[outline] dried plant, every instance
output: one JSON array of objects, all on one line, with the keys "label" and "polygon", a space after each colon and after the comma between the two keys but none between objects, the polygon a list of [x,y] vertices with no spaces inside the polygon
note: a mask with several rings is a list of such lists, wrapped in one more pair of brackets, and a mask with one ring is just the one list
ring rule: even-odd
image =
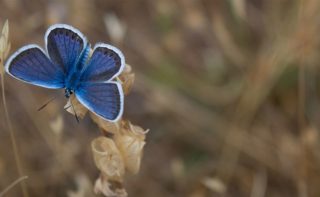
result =
[{"label": "dried plant", "polygon": [[8,55],[10,50],[9,33],[9,24],[8,20],[7,20],[4,25],[1,32],[0,39],[0,73],[2,77],[4,73],[4,62]]},{"label": "dried plant", "polygon": [[[95,193],[101,193],[106,196],[112,196],[121,197],[128,196],[123,184],[126,173],[135,174],[139,172],[143,149],[145,142],[145,135],[149,132],[140,127],[132,124],[130,121],[121,119],[116,122],[110,122],[105,120],[90,112],[90,118],[100,127],[102,136],[98,137],[92,141],[91,146],[92,152],[96,167],[100,170],[100,176],[96,181],[94,187]],[[125,95],[128,95],[133,85],[135,76],[130,65],[126,65],[124,70],[117,80],[122,84]],[[71,97],[74,109],[79,117],[82,118],[88,113],[88,111],[75,97]],[[69,100],[65,107],[68,112],[74,115],[75,114],[73,110],[70,106],[70,102]]]},{"label": "dried plant", "polygon": [[[16,139],[12,126],[7,105],[5,93],[4,73],[4,62],[7,57],[8,57],[10,50],[11,45],[9,39],[9,23],[7,19],[2,29],[0,37],[0,67],[1,83],[1,87],[2,101],[4,106],[5,116],[6,123],[9,130],[11,143],[16,164],[18,172],[18,173],[21,178],[24,177],[22,180],[26,179],[28,177],[24,176],[23,177],[23,172],[17,146]],[[24,197],[28,196],[28,194],[26,186],[24,182],[20,181],[17,182],[17,183],[21,182],[21,188],[23,192]]]},{"label": "dried plant", "polygon": [[[53,103],[39,115],[34,115],[35,108],[47,100],[48,95],[30,89],[14,82],[5,84],[10,92],[7,99],[19,147],[24,153],[19,155],[32,179],[27,182],[33,196],[61,196],[61,191],[71,197],[95,196],[92,190],[111,196],[169,196],[284,196],[319,196],[320,170],[320,101],[320,69],[319,64],[320,40],[316,33],[320,31],[320,0],[288,0],[216,0],[190,1],[168,0],[142,1],[138,4],[134,1],[90,1],[82,0],[29,2],[27,8],[20,1],[0,0],[1,17],[10,19],[10,40],[13,48],[34,41],[42,45],[43,29],[53,23],[67,22],[81,29],[91,41],[106,41],[126,50],[126,57],[132,62],[134,74],[128,66],[123,73],[128,72],[132,75],[120,75],[117,80],[121,80],[126,94],[132,86],[127,81],[134,81],[134,92],[127,96],[125,114],[139,122],[147,122],[154,132],[148,138],[151,142],[144,156],[143,168],[139,170],[142,152],[145,140],[130,131],[130,121],[124,120],[113,123],[106,122],[79,105],[76,110],[79,116],[85,116],[100,127],[101,135],[94,131],[82,132],[86,128],[93,128],[83,120],[77,127],[73,117],[65,118],[59,109],[60,100]],[[0,139],[0,163],[1,191],[17,178],[16,169],[11,151],[5,151],[12,141],[4,137]],[[2,131],[7,131],[3,115]],[[133,177],[126,176],[137,171],[141,172]],[[16,187],[9,192],[20,194]],[[118,168],[113,167],[115,163],[122,163]],[[102,151],[109,155],[103,157]],[[72,103],[78,103],[74,97]],[[111,169],[118,173],[112,174]]]}]

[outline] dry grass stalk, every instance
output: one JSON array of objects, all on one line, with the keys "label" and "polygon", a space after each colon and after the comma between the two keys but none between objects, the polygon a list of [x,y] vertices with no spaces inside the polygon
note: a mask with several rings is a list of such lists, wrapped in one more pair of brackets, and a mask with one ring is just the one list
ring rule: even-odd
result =
[{"label": "dry grass stalk", "polygon": [[0,72],[3,77],[4,71],[4,62],[9,53],[10,49],[9,34],[9,25],[8,21],[6,21],[2,29],[0,37]]},{"label": "dry grass stalk", "polygon": [[0,197],[2,197],[6,195],[8,191],[21,182],[27,179],[28,177],[29,176],[24,176],[19,178],[13,182],[7,187],[2,191],[0,193]]},{"label": "dry grass stalk", "polygon": [[[245,144],[241,142],[241,135],[247,135],[244,133],[239,133],[243,127],[244,132],[252,123],[259,109],[268,96],[278,80],[288,67],[293,66],[295,62],[304,63],[306,59],[310,60],[314,59],[314,52],[318,45],[319,41],[318,37],[314,36],[318,30],[319,26],[315,26],[314,19],[318,12],[318,5],[313,1],[303,3],[304,14],[300,13],[303,23],[292,20],[292,17],[288,17],[284,20],[278,23],[273,25],[273,28],[269,28],[268,36],[260,50],[254,63],[254,69],[249,73],[247,86],[243,91],[239,104],[235,111],[234,121],[241,129],[230,128],[225,138],[226,144],[223,150],[220,170],[221,176],[225,177],[229,180],[233,175],[238,164],[239,152]],[[292,169],[300,169],[304,164],[297,163]],[[300,113],[304,114],[300,118],[304,118],[305,110],[303,106]],[[303,146],[298,142],[295,147],[303,148]],[[236,150],[234,146],[229,146],[232,144],[237,145],[239,150]],[[298,161],[297,157],[290,159],[293,161]],[[287,154],[282,153],[283,157],[287,159]],[[290,136],[286,136],[286,142]],[[292,176],[293,180],[297,177]],[[283,141],[278,144],[284,144]],[[233,137],[238,134],[237,138]],[[307,159],[301,159],[305,161]]]},{"label": "dry grass stalk", "polygon": [[[4,70],[4,62],[8,55],[10,50],[11,45],[9,39],[9,24],[8,19],[3,26],[0,38],[0,68],[2,96],[3,105],[4,105],[6,123],[8,127],[10,135],[10,139],[12,144],[13,152],[15,160],[17,167],[18,173],[20,177],[24,177],[21,163],[15,136],[10,118],[5,95]],[[18,181],[21,182],[21,187],[23,194],[24,197],[27,197],[28,195],[26,184],[24,182]]]}]

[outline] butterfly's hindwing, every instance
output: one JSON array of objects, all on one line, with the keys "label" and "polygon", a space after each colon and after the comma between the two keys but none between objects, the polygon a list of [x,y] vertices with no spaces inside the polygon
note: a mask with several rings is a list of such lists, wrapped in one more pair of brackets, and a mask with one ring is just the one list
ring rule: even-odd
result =
[{"label": "butterfly's hindwing", "polygon": [[105,83],[84,83],[80,85],[78,89],[75,90],[75,94],[78,100],[91,111],[96,114],[107,120],[112,121],[117,121],[121,117],[123,110],[123,97],[122,88],[120,84],[116,82],[109,82]]}]

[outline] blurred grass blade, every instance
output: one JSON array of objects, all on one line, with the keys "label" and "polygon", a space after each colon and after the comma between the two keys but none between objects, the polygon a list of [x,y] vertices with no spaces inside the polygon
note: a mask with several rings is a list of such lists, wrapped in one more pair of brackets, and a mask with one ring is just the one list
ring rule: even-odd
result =
[{"label": "blurred grass blade", "polygon": [[[0,68],[1,82],[1,86],[2,90],[1,91],[2,97],[2,101],[4,106],[5,114],[5,118],[9,131],[15,160],[19,176],[23,178],[23,172],[19,155],[16,140],[16,138],[13,130],[11,121],[9,116],[9,112],[7,106],[6,98],[5,93],[5,87],[4,78],[5,74],[4,69],[4,61],[9,53],[10,48],[9,37],[9,23],[7,19],[6,21],[1,32],[0,43]],[[27,189],[26,184],[22,182],[21,187],[23,194],[24,197],[28,197]]]},{"label": "blurred grass blade", "polygon": [[27,179],[28,177],[29,176],[24,176],[19,178],[13,182],[8,186],[1,192],[0,193],[0,197],[3,197],[8,191],[21,182]]}]

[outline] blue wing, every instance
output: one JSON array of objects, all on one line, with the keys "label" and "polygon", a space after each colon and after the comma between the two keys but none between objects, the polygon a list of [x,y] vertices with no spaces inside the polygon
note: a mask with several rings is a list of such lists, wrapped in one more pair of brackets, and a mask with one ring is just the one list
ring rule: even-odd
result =
[{"label": "blue wing", "polygon": [[42,87],[55,89],[64,87],[64,80],[65,76],[62,68],[58,65],[51,62],[39,46],[35,45],[28,45],[23,47],[13,54],[8,60],[5,67],[7,73],[8,73],[15,78],[31,84],[40,86]]},{"label": "blue wing", "polygon": [[96,45],[94,48],[93,53],[88,63],[84,68],[81,75],[80,82],[101,82],[110,80],[119,75],[122,71],[125,65],[125,59],[121,51],[113,46],[101,43]]},{"label": "blue wing", "polygon": [[75,90],[75,94],[78,100],[86,107],[92,112],[109,121],[116,121],[122,116],[123,108],[123,93],[122,88],[120,84],[116,82],[108,82],[106,83],[86,83],[80,84],[80,86]]},{"label": "blue wing", "polygon": [[84,49],[87,43],[87,41],[83,34],[80,31],[73,27],[65,24],[56,24],[49,27],[45,35],[45,40],[48,53],[52,61],[58,65],[62,66],[66,75],[72,70],[75,63]]}]

